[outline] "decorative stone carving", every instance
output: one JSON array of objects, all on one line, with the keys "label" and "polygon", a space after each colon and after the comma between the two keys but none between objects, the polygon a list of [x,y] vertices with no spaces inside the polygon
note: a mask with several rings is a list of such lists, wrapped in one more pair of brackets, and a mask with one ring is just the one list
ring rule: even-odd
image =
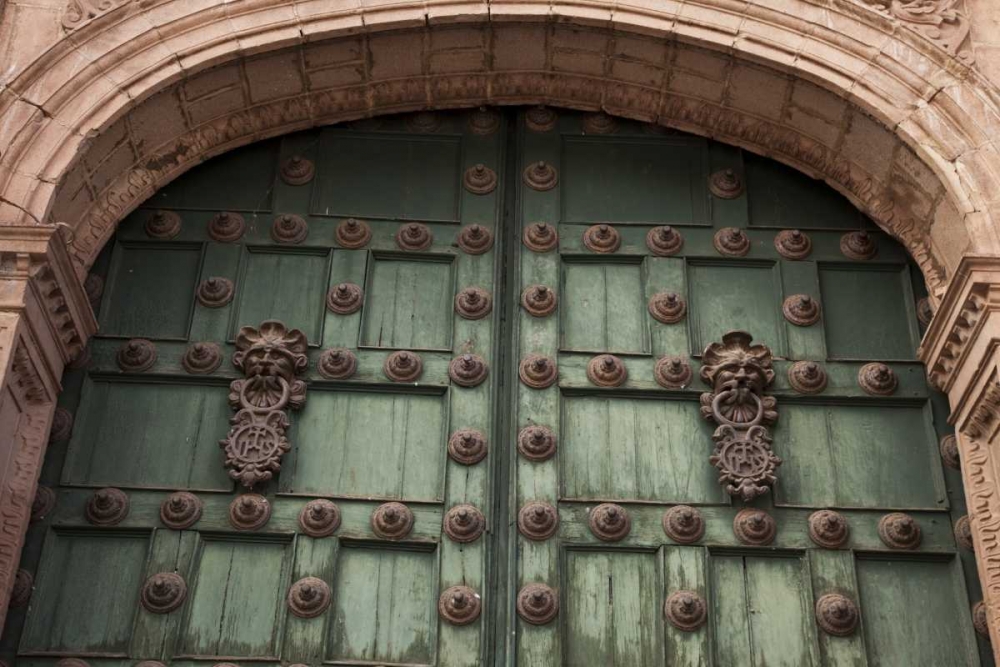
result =
[{"label": "decorative stone carving", "polygon": [[588,521],[591,532],[599,539],[606,542],[616,542],[625,538],[631,530],[631,519],[628,512],[621,506],[611,503],[603,503],[590,510]]},{"label": "decorative stone carving", "polygon": [[601,135],[606,134],[612,134],[616,132],[618,128],[617,120],[614,117],[602,112],[587,114],[582,121],[582,126],[584,133]]},{"label": "decorative stone carving", "polygon": [[776,250],[782,257],[792,260],[799,260],[804,259],[810,255],[812,248],[812,243],[810,237],[799,230],[783,230],[775,236],[774,243]]},{"label": "decorative stone carving", "polygon": [[308,225],[304,218],[293,214],[283,214],[276,217],[271,228],[271,236],[274,241],[281,244],[298,244],[303,242],[308,236]]},{"label": "decorative stone carving", "polygon": [[544,222],[537,222],[528,225],[524,230],[522,239],[524,244],[529,250],[542,253],[548,252],[554,249],[558,246],[558,232],[554,226]]},{"label": "decorative stone carving", "polygon": [[467,287],[462,290],[456,295],[454,307],[457,314],[464,319],[471,320],[478,320],[487,316],[492,310],[492,298],[490,294],[487,290],[477,287]]},{"label": "decorative stone carving", "polygon": [[855,231],[844,234],[841,238],[840,243],[840,249],[843,255],[853,260],[861,261],[871,259],[875,257],[877,253],[877,245],[874,238],[866,231]]},{"label": "decorative stone carving", "polygon": [[341,523],[341,514],[338,506],[330,500],[322,499],[314,499],[305,504],[299,514],[298,523],[303,533],[314,538],[320,538],[332,535],[339,527]]},{"label": "decorative stone carving", "polygon": [[555,111],[548,107],[542,105],[538,105],[529,109],[525,114],[525,119],[526,125],[531,131],[542,133],[553,130],[557,123],[558,117]]},{"label": "decorative stone carving", "polygon": [[231,280],[220,277],[211,277],[200,283],[196,294],[198,302],[202,305],[209,308],[218,308],[226,305],[232,300],[234,293],[234,286]]},{"label": "decorative stone carving", "polygon": [[230,525],[239,530],[256,530],[266,525],[272,515],[272,509],[268,499],[258,494],[248,493],[239,496],[230,503],[229,512]]},{"label": "decorative stone carving", "polygon": [[218,344],[211,342],[198,342],[188,345],[181,359],[181,365],[188,373],[201,375],[210,374],[217,370],[221,365],[223,357],[221,349]]},{"label": "decorative stone carving", "polygon": [[814,543],[822,547],[830,549],[836,549],[845,545],[849,536],[849,528],[846,518],[838,512],[831,510],[820,510],[811,514],[809,518],[809,536]]},{"label": "decorative stone carving", "polygon": [[400,226],[395,236],[396,245],[403,250],[414,251],[424,250],[431,246],[433,240],[433,236],[430,230],[426,225],[419,223],[408,223]]},{"label": "decorative stone carving", "polygon": [[109,526],[116,525],[127,517],[130,505],[129,499],[126,493],[117,488],[107,487],[94,492],[88,501],[85,508],[85,515],[89,523],[99,526]]},{"label": "decorative stone carving", "polygon": [[719,253],[726,256],[741,257],[747,255],[751,248],[751,243],[749,237],[742,229],[733,227],[725,227],[716,232],[713,238],[713,245]]},{"label": "decorative stone carving", "polygon": [[963,515],[954,523],[954,535],[957,543],[970,551],[974,551],[974,544],[973,540],[971,522],[968,515]]},{"label": "decorative stone carving", "polygon": [[313,618],[319,616],[328,609],[332,600],[332,594],[329,585],[324,581],[316,577],[304,577],[296,582],[290,587],[287,597],[287,604],[291,613],[300,618]]},{"label": "decorative stone carving", "polygon": [[922,537],[922,532],[920,527],[912,517],[904,513],[896,512],[883,516],[878,525],[878,534],[883,543],[891,549],[916,549],[920,544]]},{"label": "decorative stone carving", "polygon": [[526,287],[522,293],[521,298],[521,304],[527,313],[535,317],[544,317],[549,315],[554,312],[557,306],[557,297],[554,291],[545,285],[536,284]]},{"label": "decorative stone carving", "polygon": [[522,175],[524,183],[529,187],[538,191],[547,191],[555,188],[558,183],[558,176],[556,170],[549,164],[543,161],[538,161],[525,168]]},{"label": "decorative stone carving", "polygon": [[89,273],[84,282],[84,289],[88,299],[94,308],[98,305],[104,290],[104,279],[100,276],[93,273]]},{"label": "decorative stone carving", "polygon": [[283,323],[268,319],[257,328],[242,326],[236,338],[236,351],[232,362],[246,377],[230,383],[229,403],[236,413],[230,420],[231,427],[225,439],[220,441],[230,477],[248,488],[271,479],[280,469],[282,456],[291,448],[285,433],[289,426],[288,409],[300,409],[306,401],[306,384],[296,376],[304,371],[308,365],[306,336],[297,329],[288,330]]},{"label": "decorative stone carving", "polygon": [[674,324],[682,321],[686,315],[686,302],[679,294],[672,292],[659,292],[650,298],[648,305],[648,311],[653,318],[662,323],[667,324]]},{"label": "decorative stone carving", "polygon": [[180,575],[174,572],[161,572],[153,575],[147,579],[141,591],[140,600],[143,607],[148,611],[155,614],[166,614],[178,609],[183,603],[187,594],[187,588],[186,583]]},{"label": "decorative stone carving", "polygon": [[836,636],[849,636],[855,632],[858,624],[859,614],[857,607],[853,600],[839,593],[826,593],[816,601],[815,612],[817,623],[822,630],[828,634]]},{"label": "decorative stone carving", "polygon": [[494,241],[493,234],[490,229],[482,225],[472,224],[462,228],[457,236],[457,245],[465,252],[472,255],[480,255],[486,253],[492,248]]},{"label": "decorative stone carving", "polygon": [[866,393],[876,396],[884,396],[893,394],[898,386],[898,378],[892,369],[884,363],[872,362],[861,367],[858,374],[858,384]]},{"label": "decorative stone carving", "polygon": [[465,170],[463,177],[463,185],[468,192],[478,195],[484,195],[496,190],[498,179],[496,172],[483,164],[479,163]]},{"label": "decorative stone carving", "polygon": [[203,512],[203,502],[195,494],[185,491],[177,491],[168,496],[160,505],[160,518],[162,523],[169,528],[176,530],[184,530],[189,528],[199,521]]},{"label": "decorative stone carving", "polygon": [[485,107],[480,107],[469,115],[468,120],[469,129],[475,134],[482,136],[488,136],[493,134],[499,129],[501,122],[501,115],[495,110]]},{"label": "decorative stone carving", "polygon": [[677,254],[683,247],[684,240],[681,234],[671,226],[667,225],[665,226],[660,226],[650,229],[646,236],[646,245],[653,254],[659,256],[671,256]]},{"label": "decorative stone carving", "polygon": [[684,505],[677,505],[667,510],[664,514],[662,524],[665,534],[675,542],[682,544],[690,544],[698,542],[704,536],[705,524],[702,514],[695,508]]},{"label": "decorative stone carving", "polygon": [[528,355],[521,362],[519,368],[519,378],[527,386],[536,389],[543,389],[551,386],[558,380],[558,371],[555,361],[546,356],[538,355]]},{"label": "decorative stone carving", "polygon": [[534,583],[523,586],[518,593],[516,604],[518,614],[523,621],[535,625],[544,625],[552,621],[558,613],[559,607],[558,596],[552,588],[544,584]]},{"label": "decorative stone carving", "polygon": [[614,355],[606,354],[597,356],[590,360],[587,367],[587,377],[594,385],[605,387],[616,387],[621,385],[627,380],[627,370],[622,360]]},{"label": "decorative stone carving", "polygon": [[[946,311],[958,309],[958,314],[950,321],[941,321],[934,338],[940,340],[938,344],[925,343],[920,350],[922,360],[929,366],[928,377],[931,384],[942,391],[948,391],[954,382],[960,361],[966,357],[966,351],[969,341],[974,339],[977,331],[983,326],[983,318],[991,309],[991,284],[974,282],[967,290],[963,290],[948,306],[942,306]],[[928,337],[933,336],[932,332],[928,332]]]},{"label": "decorative stone carving", "polygon": [[475,387],[482,383],[488,377],[488,366],[482,357],[472,354],[464,354],[457,357],[450,362],[448,371],[451,381],[455,384],[462,387]]},{"label": "decorative stone carving", "polygon": [[436,133],[440,127],[440,117],[436,113],[429,111],[422,111],[409,116],[407,120],[407,125],[410,130],[417,133]]},{"label": "decorative stone carving", "polygon": [[939,445],[940,452],[943,463],[949,467],[957,470],[961,469],[959,453],[956,436],[952,433],[941,438]]},{"label": "decorative stone carving", "polygon": [[479,431],[472,429],[461,429],[456,431],[449,437],[448,446],[448,454],[451,459],[463,465],[473,465],[483,460],[488,452],[488,446],[485,436]]},{"label": "decorative stone carving", "polygon": [[49,442],[64,442],[69,440],[72,434],[74,419],[73,413],[66,409],[61,407],[57,407],[53,415],[51,429],[49,435]]},{"label": "decorative stone carving", "polygon": [[412,530],[414,522],[414,516],[412,512],[406,505],[396,502],[387,502],[375,509],[371,517],[371,523],[373,531],[377,536],[387,539],[402,539],[409,535]]},{"label": "decorative stone carving", "polygon": [[280,174],[283,181],[288,184],[294,186],[300,186],[308,183],[314,178],[315,172],[315,165],[313,161],[298,155],[293,155],[283,162],[280,170]]},{"label": "decorative stone carving", "polygon": [[547,427],[539,425],[530,425],[521,429],[518,435],[517,442],[518,451],[524,458],[536,462],[546,461],[556,454],[557,446],[557,438],[553,431]]},{"label": "decorative stone carving", "polygon": [[686,590],[681,590],[670,593],[664,604],[664,612],[667,619],[677,629],[687,632],[696,631],[704,625],[707,619],[707,606],[703,598],[696,591]]},{"label": "decorative stone carving", "polygon": [[519,531],[526,538],[537,541],[542,541],[550,538],[558,531],[559,518],[557,509],[550,504],[543,502],[536,501],[527,503],[519,510],[517,522]]},{"label": "decorative stone carving", "polygon": [[354,218],[348,218],[338,224],[335,231],[335,237],[337,242],[341,247],[351,249],[357,249],[365,246],[370,242],[372,235],[371,227],[365,222]]},{"label": "decorative stone carving", "polygon": [[9,608],[15,608],[25,606],[30,599],[32,594],[34,581],[33,576],[28,570],[22,568],[17,571],[15,575],[14,582],[9,601]]},{"label": "decorative stone carving", "polygon": [[982,600],[974,604],[971,609],[973,624],[976,633],[985,638],[990,639],[989,628],[989,618],[986,606]]},{"label": "decorative stone carving", "polygon": [[136,338],[123,343],[119,349],[116,356],[117,363],[120,369],[127,372],[143,372],[151,368],[157,360],[157,351],[155,346],[150,340]]},{"label": "decorative stone carving", "polygon": [[686,387],[690,382],[692,378],[692,370],[688,361],[682,357],[676,356],[665,356],[658,360],[654,368],[654,378],[659,385],[665,388],[672,389],[678,389]]},{"label": "decorative stone carving", "polygon": [[341,380],[350,378],[355,374],[357,367],[357,358],[353,352],[345,348],[330,348],[322,352],[317,363],[317,369],[321,376],[328,379]]},{"label": "decorative stone carving", "polygon": [[597,224],[586,229],[583,235],[583,241],[585,246],[593,252],[602,253],[612,253],[618,250],[621,244],[621,238],[619,233],[613,226],[605,224]]},{"label": "decorative stone carving", "polygon": [[479,509],[469,504],[461,504],[449,509],[444,518],[444,532],[451,540],[460,543],[470,543],[478,539],[485,532],[486,522],[485,517]]},{"label": "decorative stone carving", "polygon": [[362,306],[364,297],[362,288],[356,284],[344,282],[329,290],[326,299],[326,305],[328,310],[334,313],[344,315],[351,314],[358,311]]},{"label": "decorative stone carving", "polygon": [[224,211],[215,215],[208,223],[207,230],[209,237],[218,242],[234,242],[240,239],[245,234],[246,228],[246,223],[244,217],[238,213]]},{"label": "decorative stone carving", "polygon": [[969,35],[970,23],[966,13],[956,9],[957,0],[858,0],[863,4],[872,8],[876,11],[898,20],[904,25],[929,40],[948,53],[971,65],[974,57],[970,50],[961,48]]},{"label": "decorative stone carving", "polygon": [[916,308],[916,313],[919,321],[924,327],[928,327],[932,320],[934,312],[930,301],[926,296],[917,301]]},{"label": "decorative stone carving", "polygon": [[403,350],[394,352],[388,355],[383,365],[383,371],[387,378],[395,382],[414,382],[421,376],[423,368],[422,360],[420,356],[413,352]]},{"label": "decorative stone carving", "polygon": [[712,387],[712,391],[700,395],[702,417],[719,424],[713,435],[715,447],[709,461],[720,472],[719,481],[730,495],[740,497],[746,502],[766,493],[776,481],[776,470],[782,461],[771,450],[771,437],[766,427],[777,420],[776,399],[763,393],[774,380],[771,350],[763,345],[751,345],[752,335],[741,331],[733,331],[724,335],[721,343],[712,343],[704,351],[700,378]]},{"label": "decorative stone carving", "polygon": [[180,216],[176,213],[172,211],[158,210],[148,217],[145,223],[144,228],[147,235],[151,238],[162,240],[168,240],[177,236],[181,232],[182,222]]},{"label": "decorative stone carving", "polygon": [[810,361],[799,361],[791,365],[787,372],[788,381],[792,388],[799,393],[806,394],[816,394],[821,392],[827,387],[828,379],[825,369],[818,362]]},{"label": "decorative stone carving", "polygon": [[816,300],[808,295],[802,294],[788,296],[784,301],[782,307],[782,311],[786,320],[797,326],[809,326],[814,324],[820,319],[820,307]]},{"label": "decorative stone carving", "polygon": [[50,487],[39,484],[37,487],[35,496],[31,505],[30,516],[31,521],[35,522],[43,520],[56,507],[57,498],[54,490]]},{"label": "decorative stone carving", "polygon": [[[129,0],[67,0],[62,19],[62,26],[67,32],[72,31],[94,19],[105,14],[118,7],[126,4]],[[72,662],[77,659],[69,659],[60,662],[56,667],[89,667],[83,660],[75,661],[80,664],[68,665],[63,665],[62,662]]]},{"label": "decorative stone carving", "polygon": [[764,511],[751,508],[739,510],[734,520],[733,526],[734,534],[741,543],[754,546],[762,546],[771,544],[775,538],[777,530],[777,526],[774,518]]},{"label": "decorative stone carving", "polygon": [[454,586],[445,590],[439,598],[438,605],[439,615],[450,624],[459,626],[471,624],[481,616],[481,596],[471,588],[466,586]]},{"label": "decorative stone carving", "polygon": [[735,170],[727,168],[722,170],[717,171],[710,175],[709,180],[709,188],[711,193],[718,198],[727,199],[735,199],[742,195],[744,191],[744,184],[742,178]]}]

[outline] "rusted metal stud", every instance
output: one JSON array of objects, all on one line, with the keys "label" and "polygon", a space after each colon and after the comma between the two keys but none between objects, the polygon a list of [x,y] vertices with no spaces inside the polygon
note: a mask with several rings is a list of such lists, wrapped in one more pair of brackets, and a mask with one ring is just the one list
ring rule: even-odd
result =
[{"label": "rusted metal stud", "polygon": [[520,430],[517,440],[517,445],[519,453],[528,460],[539,462],[549,460],[557,451],[557,439],[552,430],[547,427],[539,425],[529,425]]},{"label": "rusted metal stud", "polygon": [[682,321],[686,315],[686,302],[679,294],[672,292],[660,292],[651,297],[648,304],[648,311],[653,318],[662,323],[667,324],[673,324]]},{"label": "rusted metal stud", "polygon": [[486,522],[485,517],[479,509],[469,504],[462,504],[453,507],[445,514],[443,525],[444,532],[452,541],[460,543],[470,543],[478,539],[485,532]]},{"label": "rusted metal stud", "polygon": [[631,519],[627,510],[619,505],[611,503],[605,503],[596,506],[590,511],[588,521],[591,532],[600,540],[608,542],[616,542],[625,538],[631,530]]},{"label": "rusted metal stud", "polygon": [[483,164],[479,163],[466,169],[463,176],[463,184],[466,190],[477,195],[484,195],[490,193],[497,187],[498,179],[496,172]]},{"label": "rusted metal stud", "polygon": [[486,438],[480,431],[472,429],[460,429],[451,434],[448,443],[448,453],[450,458],[458,463],[465,465],[473,465],[481,461],[487,456],[488,446]]},{"label": "rusted metal stud", "polygon": [[239,496],[230,503],[229,512],[229,520],[231,525],[238,530],[255,530],[261,528],[269,521],[272,511],[271,505],[267,499],[259,494],[248,493]]},{"label": "rusted metal stud", "polygon": [[587,371],[588,378],[594,385],[605,387],[617,387],[623,384],[627,379],[627,370],[622,360],[615,355],[603,354],[595,357],[588,362]]},{"label": "rusted metal stud", "polygon": [[283,181],[287,184],[294,186],[299,186],[309,183],[313,178],[315,174],[315,164],[310,160],[299,155],[293,155],[283,162],[280,170],[280,174]]},{"label": "rusted metal stud", "polygon": [[130,503],[128,495],[118,488],[107,487],[95,491],[86,503],[85,514],[87,521],[93,525],[102,526],[109,526],[116,525],[125,519],[129,513]]},{"label": "rusted metal stud", "polygon": [[335,231],[335,237],[338,244],[342,247],[350,249],[356,249],[364,247],[370,242],[372,235],[372,231],[370,227],[366,222],[352,218],[348,218],[339,223]]},{"label": "rusted metal stud", "polygon": [[468,115],[468,125],[473,134],[484,136],[488,136],[493,134],[499,129],[501,122],[501,117],[498,112],[485,106],[482,106]]},{"label": "rusted metal stud", "polygon": [[414,352],[402,350],[394,352],[388,355],[383,366],[383,370],[386,377],[395,382],[414,382],[421,376],[423,368],[421,357]]},{"label": "rusted metal stud", "polygon": [[438,611],[441,618],[452,625],[461,626],[472,623],[480,617],[481,611],[481,596],[468,586],[454,586],[447,589],[440,595],[438,603]]},{"label": "rusted metal stud", "polygon": [[646,239],[647,246],[654,255],[661,256],[671,256],[677,254],[683,246],[684,240],[680,233],[669,225],[653,227],[647,234]]},{"label": "rusted metal stud", "polygon": [[974,545],[972,533],[970,517],[967,515],[963,515],[954,523],[954,535],[957,543],[971,551],[974,549]]},{"label": "rusted metal stud", "polygon": [[38,485],[36,491],[30,510],[30,520],[33,522],[42,521],[55,508],[57,500],[54,490],[50,487],[42,485]]},{"label": "rusted metal stud", "polygon": [[181,217],[176,213],[172,211],[158,210],[148,217],[145,223],[144,228],[147,235],[151,238],[162,240],[168,240],[177,236],[181,230],[182,224]]},{"label": "rusted metal stud", "polygon": [[775,520],[767,513],[761,510],[747,508],[738,512],[734,520],[733,529],[735,535],[740,542],[747,545],[760,546],[771,544],[776,537],[777,527]]},{"label": "rusted metal stud", "polygon": [[469,254],[474,255],[480,255],[486,253],[492,248],[494,241],[493,233],[488,227],[477,224],[472,224],[461,228],[456,238],[456,243],[460,249]]},{"label": "rusted metal stud", "polygon": [[[164,663],[158,661],[150,660],[144,660],[136,663],[134,667],[167,667]],[[306,667],[305,665],[300,667]]]},{"label": "rusted metal stud", "polygon": [[730,168],[726,168],[712,173],[709,178],[709,188],[711,193],[718,198],[727,199],[735,199],[744,193],[744,184],[742,179],[736,171]]},{"label": "rusted metal stud", "polygon": [[467,287],[460,291],[455,298],[454,307],[457,314],[464,319],[471,320],[478,320],[487,316],[492,310],[492,298],[490,294],[487,290],[477,287]]},{"label": "rusted metal stud", "polygon": [[209,237],[218,242],[224,243],[237,241],[243,236],[246,230],[246,221],[240,213],[223,211],[216,214],[208,223],[207,230]]},{"label": "rusted metal stud", "polygon": [[558,371],[555,361],[546,356],[538,355],[528,355],[521,362],[519,368],[519,377],[526,386],[537,389],[543,389],[551,386],[558,380]]},{"label": "rusted metal stud", "polygon": [[345,282],[339,284],[328,291],[326,299],[326,305],[328,310],[336,314],[344,315],[351,314],[358,311],[362,306],[364,298],[363,291],[357,284]]},{"label": "rusted metal stud", "polygon": [[160,518],[162,523],[169,528],[176,530],[184,530],[189,528],[200,520],[203,510],[203,503],[195,494],[185,491],[178,491],[171,494],[160,504]]},{"label": "rusted metal stud", "polygon": [[845,517],[838,512],[831,510],[820,510],[811,514],[808,521],[808,528],[810,539],[819,546],[830,549],[836,549],[845,545],[849,537],[849,526]]},{"label": "rusted metal stud", "polygon": [[219,345],[213,342],[196,342],[187,346],[181,360],[181,365],[188,373],[201,375],[210,374],[220,367],[224,356]]},{"label": "rusted metal stud", "polygon": [[916,308],[916,313],[919,321],[924,327],[928,327],[933,319],[934,311],[929,298],[923,297],[917,301]]},{"label": "rusted metal stud", "polygon": [[840,242],[840,249],[843,254],[850,259],[860,261],[872,259],[877,255],[878,248],[875,239],[866,231],[855,231],[842,235]]},{"label": "rusted metal stud", "polygon": [[782,309],[783,314],[786,320],[797,326],[809,326],[814,324],[820,319],[820,308],[818,302],[809,295],[801,294],[788,296],[783,302]]},{"label": "rusted metal stud", "polygon": [[304,241],[308,235],[308,225],[304,218],[300,216],[292,214],[283,214],[276,217],[271,228],[271,237],[275,242],[283,244],[298,244]]},{"label": "rusted metal stud", "polygon": [[34,581],[33,575],[26,569],[20,568],[15,574],[14,580],[8,604],[9,608],[18,608],[27,605],[33,593]]},{"label": "rusted metal stud", "polygon": [[654,368],[654,379],[660,386],[670,389],[677,389],[686,387],[690,382],[692,378],[692,370],[688,361],[682,357],[676,356],[665,356],[658,360]]},{"label": "rusted metal stud", "polygon": [[810,237],[802,231],[797,230],[783,230],[776,235],[774,241],[774,245],[777,251],[782,257],[792,260],[799,260],[804,259],[810,255],[812,248],[812,243]]},{"label": "rusted metal stud", "polygon": [[147,579],[140,593],[140,601],[143,607],[152,614],[167,614],[179,608],[183,603],[187,594],[187,585],[182,576],[174,572],[162,572],[153,575]]},{"label": "rusted metal stud", "polygon": [[543,541],[553,536],[558,531],[559,518],[557,509],[550,504],[543,502],[536,501],[527,503],[520,509],[517,520],[519,532],[526,538],[536,541]]},{"label": "rusted metal stud", "polygon": [[910,550],[915,549],[920,545],[922,538],[922,532],[918,523],[910,515],[899,512],[895,512],[883,516],[878,525],[878,533],[880,538],[885,545],[893,549]]},{"label": "rusted metal stud", "polygon": [[555,226],[544,222],[537,222],[529,225],[525,228],[522,238],[523,244],[530,250],[541,253],[549,252],[558,246],[558,233]]},{"label": "rusted metal stud", "polygon": [[971,606],[971,611],[974,628],[977,634],[987,639],[990,639],[989,627],[987,610],[984,602],[980,601]]},{"label": "rusted metal stud", "polygon": [[440,127],[441,121],[437,113],[430,111],[422,111],[410,115],[407,119],[407,125],[410,130],[417,133],[436,133]]},{"label": "rusted metal stud", "polygon": [[345,348],[331,348],[322,351],[317,363],[317,369],[321,376],[328,379],[341,380],[351,378],[357,371],[357,358],[353,352]]},{"label": "rusted metal stud", "polygon": [[950,434],[942,437],[939,444],[939,448],[943,463],[948,467],[958,470],[961,468],[957,440],[955,434]]},{"label": "rusted metal stud", "polygon": [[859,619],[858,609],[853,600],[839,593],[826,593],[818,599],[815,608],[815,614],[818,626],[826,633],[835,636],[850,636],[856,631]]},{"label": "rusted metal stud", "polygon": [[664,604],[664,612],[667,619],[677,629],[687,632],[692,632],[701,628],[707,620],[707,606],[704,599],[697,592],[689,590],[680,590],[672,593],[666,600]]},{"label": "rusted metal stud", "polygon": [[898,387],[898,378],[892,369],[884,363],[872,362],[861,367],[858,374],[858,382],[861,388],[868,394],[878,396],[892,395]]},{"label": "rusted metal stud", "polygon": [[291,613],[300,618],[314,618],[325,612],[331,604],[332,594],[329,585],[321,579],[316,577],[304,577],[296,582],[290,587],[287,597],[287,604]]},{"label": "rusted metal stud", "polygon": [[615,133],[618,128],[618,124],[615,118],[603,112],[588,114],[582,119],[582,126],[584,133],[602,135]]},{"label": "rusted metal stud", "polygon": [[597,224],[587,228],[583,235],[584,245],[593,252],[600,253],[612,253],[618,250],[621,244],[621,237],[618,231],[613,226],[606,224]]},{"label": "rusted metal stud", "polygon": [[521,304],[527,313],[535,317],[544,317],[549,315],[554,312],[557,306],[557,297],[554,291],[545,285],[536,284],[526,287],[523,291],[521,297]]},{"label": "rusted metal stud", "polygon": [[117,352],[116,360],[120,369],[127,372],[142,372],[151,368],[157,360],[157,352],[155,344],[146,339],[135,338],[123,343]]},{"label": "rusted metal stud", "polygon": [[373,531],[377,536],[387,539],[402,539],[409,535],[413,528],[414,522],[414,516],[411,510],[404,504],[397,502],[389,502],[381,505],[375,509],[371,517],[371,524]]},{"label": "rusted metal stud", "polygon": [[555,188],[558,183],[558,175],[555,169],[549,164],[544,161],[538,161],[527,166],[524,170],[522,176],[524,183],[529,187],[537,191],[547,191]]},{"label": "rusted metal stud", "polygon": [[[78,658],[64,658],[55,663],[55,667],[90,667],[90,664],[85,660]],[[218,664],[214,667],[220,667]]]},{"label": "rusted metal stud", "polygon": [[518,614],[523,621],[535,625],[544,625],[552,621],[559,612],[559,602],[557,594],[551,587],[540,583],[533,583],[522,586],[517,597],[516,606]]},{"label": "rusted metal stud", "polygon": [[401,225],[395,236],[397,246],[404,250],[417,251],[426,249],[431,246],[433,240],[433,236],[428,226],[420,223],[409,223]]},{"label": "rusted metal stud", "polygon": [[210,277],[200,283],[196,293],[197,300],[202,305],[208,308],[218,308],[226,305],[232,300],[234,293],[234,286],[231,280],[221,277]]},{"label": "rusted metal stud", "polygon": [[816,394],[821,392],[826,388],[828,381],[827,373],[819,363],[814,361],[799,361],[790,366],[787,373],[788,382],[794,390],[803,394]]},{"label": "rusted metal stud", "polygon": [[330,500],[324,499],[314,499],[304,505],[298,516],[298,523],[303,533],[314,538],[320,538],[332,535],[339,527],[341,523],[341,513],[338,506]]},{"label": "rusted metal stud", "polygon": [[741,257],[747,255],[751,248],[751,243],[749,237],[742,229],[734,227],[725,227],[716,232],[713,238],[713,245],[719,253],[726,256]]},{"label": "rusted metal stud", "polygon": [[525,114],[525,118],[526,126],[532,131],[542,133],[552,130],[556,125],[558,117],[555,111],[548,107],[541,105],[528,109]]},{"label": "rusted metal stud", "polygon": [[49,442],[64,442],[69,440],[72,434],[74,419],[73,413],[63,407],[57,407],[53,415],[52,425],[50,429],[49,438]]},{"label": "rusted metal stud", "polygon": [[472,354],[463,354],[449,362],[449,376],[453,383],[459,386],[469,388],[477,386],[483,382],[488,377],[488,366],[482,357]]},{"label": "rusted metal stud", "polygon": [[104,280],[101,276],[94,273],[88,273],[83,286],[89,302],[93,305],[98,305],[104,290]]},{"label": "rusted metal stud", "polygon": [[704,536],[705,524],[702,514],[695,508],[685,505],[679,505],[671,508],[664,513],[662,524],[665,534],[675,542],[682,544],[690,544],[698,542]]}]

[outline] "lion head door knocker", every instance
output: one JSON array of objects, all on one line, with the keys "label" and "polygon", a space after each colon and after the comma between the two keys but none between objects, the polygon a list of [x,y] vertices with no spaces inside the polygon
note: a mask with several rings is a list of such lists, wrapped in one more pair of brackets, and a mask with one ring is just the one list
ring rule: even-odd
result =
[{"label": "lion head door knocker", "polygon": [[776,400],[763,394],[774,378],[771,350],[763,345],[751,345],[752,335],[742,331],[732,331],[724,335],[721,343],[711,343],[704,351],[701,378],[712,387],[712,391],[701,395],[701,412],[705,418],[719,424],[713,435],[715,448],[709,460],[720,472],[719,481],[730,495],[739,497],[747,502],[767,492],[776,481],[776,468],[783,462],[771,450],[772,439],[766,426],[777,421]]},{"label": "lion head door knocker", "polygon": [[233,364],[244,373],[245,378],[234,380],[230,385],[229,403],[238,412],[230,419],[231,427],[226,438],[219,442],[225,453],[229,476],[248,488],[272,478],[281,466],[281,457],[291,448],[285,434],[289,424],[287,408],[298,409],[304,405],[306,397],[306,383],[295,377],[307,368],[307,338],[297,329],[288,330],[282,322],[267,320],[258,328],[242,327],[236,338],[237,351],[233,357]]}]

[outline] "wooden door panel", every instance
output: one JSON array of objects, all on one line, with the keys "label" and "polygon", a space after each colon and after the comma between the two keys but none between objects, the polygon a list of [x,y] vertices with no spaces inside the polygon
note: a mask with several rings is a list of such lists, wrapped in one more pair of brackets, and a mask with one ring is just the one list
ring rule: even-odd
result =
[{"label": "wooden door panel", "polygon": [[563,351],[610,352],[629,354],[646,354],[650,348],[644,300],[644,279],[642,265],[638,263],[601,263],[564,261],[562,278],[561,347]]}]

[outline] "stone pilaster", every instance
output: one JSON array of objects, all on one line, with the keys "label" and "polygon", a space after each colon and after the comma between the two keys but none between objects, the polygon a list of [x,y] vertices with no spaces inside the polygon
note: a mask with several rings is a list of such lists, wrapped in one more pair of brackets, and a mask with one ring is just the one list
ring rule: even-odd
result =
[{"label": "stone pilaster", "polygon": [[63,367],[81,353],[88,338],[97,328],[86,294],[75,273],[59,229],[54,226],[0,226],[0,628],[3,623],[18,564],[58,394]]}]

